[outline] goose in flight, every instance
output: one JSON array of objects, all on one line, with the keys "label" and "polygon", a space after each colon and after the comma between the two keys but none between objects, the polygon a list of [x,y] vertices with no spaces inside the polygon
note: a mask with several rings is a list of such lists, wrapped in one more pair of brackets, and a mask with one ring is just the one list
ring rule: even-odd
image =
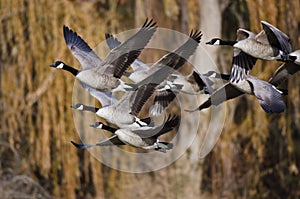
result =
[{"label": "goose in flight", "polygon": [[260,105],[266,113],[280,113],[284,111],[286,107],[282,97],[287,94],[284,90],[279,90],[273,85],[267,82],[253,76],[248,75],[245,81],[242,81],[243,84],[240,84],[240,87],[236,87],[235,85],[230,82],[227,83],[220,88],[215,91],[209,98],[198,107],[193,110],[187,110],[185,111],[192,112],[210,107],[212,105],[216,106],[228,100],[235,98],[244,94],[248,94],[253,95],[258,99]]},{"label": "goose in flight", "polygon": [[234,47],[234,52],[233,61],[230,80],[234,83],[238,83],[238,81],[245,79],[249,72],[252,69],[256,62],[257,58],[265,60],[295,61],[296,57],[290,54],[291,50],[290,38],[284,33],[272,25],[265,21],[261,21],[263,29],[260,33],[256,35],[256,34],[247,30],[241,28],[237,30],[237,41],[228,41],[222,40],[218,38],[214,38],[210,41],[205,44],[212,45],[229,45]]},{"label": "goose in flight", "polygon": [[132,87],[124,83],[120,78],[131,64],[139,55],[150,40],[157,28],[156,23],[152,20],[147,19],[139,31],[119,46],[112,49],[103,61],[95,53],[79,35],[66,26],[63,27],[63,30],[65,41],[72,53],[78,60],[82,66],[82,70],[80,71],[60,61],[57,61],[49,66],[66,70],[72,73],[79,81],[92,88],[108,92],[115,91],[123,91]]},{"label": "goose in flight", "polygon": [[166,142],[162,142],[158,140],[158,137],[172,130],[179,125],[179,119],[178,115],[173,117],[170,117],[160,125],[152,127],[146,126],[148,127],[140,127],[132,129],[127,129],[129,128],[123,129],[124,128],[117,129],[107,126],[100,122],[97,122],[91,126],[98,128],[107,130],[114,134],[114,135],[97,143],[93,144],[79,144],[72,141],[71,142],[74,146],[78,148],[83,149],[95,146],[101,146],[124,145],[129,145],[138,148],[149,150],[156,150],[164,153],[168,150],[173,149],[173,144]]},{"label": "goose in flight", "polygon": [[[170,88],[180,88],[180,91],[187,93],[197,94],[200,91],[211,92],[212,90],[210,86],[212,83],[206,76],[201,74],[195,70],[193,70],[191,74],[187,76],[185,76],[174,74],[172,74],[168,77],[167,75],[167,81],[164,81],[164,83],[168,83],[170,84]],[[154,67],[158,65],[159,64],[154,64],[154,65],[150,67],[139,59],[136,59],[131,66],[132,66],[134,72],[130,73],[126,72],[123,74],[126,76],[134,82],[136,83],[141,82],[147,78],[150,77],[153,74],[159,74],[162,70],[158,67]],[[112,49],[120,45],[121,43],[117,38],[110,34],[106,33],[106,42],[110,49]],[[159,72],[155,73],[155,72],[159,70],[160,70]],[[179,68],[178,65],[177,68]]]},{"label": "goose in flight", "polygon": [[[151,92],[156,94],[154,105],[150,111],[150,115],[154,116],[161,114],[164,109],[171,103],[176,96],[170,88],[173,88],[177,86],[181,87],[183,85],[177,85],[173,84],[169,89],[167,85],[162,83],[176,70],[180,69],[184,65],[186,61],[194,52],[198,46],[200,42],[202,36],[201,31],[194,31],[192,30],[190,34],[189,38],[183,45],[171,52],[167,54],[160,59],[150,67],[147,71],[147,75],[143,79],[136,84],[137,87],[149,84],[156,85],[158,86],[151,88]],[[167,91],[163,91],[167,89]]]},{"label": "goose in flight", "polygon": [[93,107],[84,105],[79,103],[71,106],[74,110],[75,109],[82,111],[87,111],[95,113],[98,116],[106,120],[108,123],[113,124],[121,128],[128,128],[146,126],[150,123],[150,118],[139,120],[138,115],[143,106],[148,99],[153,94],[154,88],[158,85],[154,84],[147,84],[140,87],[134,91],[127,91],[121,99],[116,103],[109,106],[98,108]]}]

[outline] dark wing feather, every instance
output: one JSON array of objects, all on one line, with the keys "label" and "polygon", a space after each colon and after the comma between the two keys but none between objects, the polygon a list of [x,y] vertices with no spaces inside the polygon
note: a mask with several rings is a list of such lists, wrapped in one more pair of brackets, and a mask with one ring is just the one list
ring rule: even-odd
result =
[{"label": "dark wing feather", "polygon": [[152,106],[150,111],[152,115],[160,115],[169,105],[176,97],[177,93],[176,93],[169,89],[161,91],[157,91],[155,96],[153,106]]},{"label": "dark wing feather", "polygon": [[279,85],[285,81],[290,77],[296,73],[300,70],[300,66],[292,62],[287,62],[283,64],[275,71],[275,72],[272,76],[269,81],[269,83],[274,84],[272,85],[277,86]]},{"label": "dark wing feather", "polygon": [[189,77],[188,75],[187,81],[191,83],[192,84],[196,83],[198,85],[199,89],[199,90],[203,90],[203,89],[210,94],[214,93],[213,92],[213,90],[211,86],[213,84],[212,81],[209,80],[209,78],[207,78],[203,75],[199,73],[194,70],[193,71],[192,73]]},{"label": "dark wing feather", "polygon": [[114,77],[120,78],[123,74],[134,61],[140,54],[141,52],[150,40],[157,28],[156,24],[152,19],[150,20],[147,19],[141,29],[135,34],[126,41],[112,50],[107,56],[104,60],[104,65],[105,63],[106,67],[103,73],[112,73]]},{"label": "dark wing feather", "polygon": [[135,116],[137,116],[145,103],[151,96],[153,93],[157,84],[149,83],[151,84],[144,85],[138,88],[138,90],[134,92],[134,95],[130,97],[131,105],[131,111],[130,113]]},{"label": "dark wing feather", "polygon": [[81,64],[83,70],[99,66],[102,62],[101,60],[89,46],[77,33],[71,30],[71,29],[64,25],[63,28],[63,32],[65,41],[68,47],[71,51],[72,53]]},{"label": "dark wing feather", "polygon": [[263,28],[267,36],[269,42],[271,46],[275,47],[283,51],[284,53],[288,54],[291,52],[292,48],[291,49],[290,39],[286,34],[282,32],[277,28],[267,22],[263,21],[261,21]]},{"label": "dark wing feather", "polygon": [[251,56],[236,48],[234,48],[234,56],[233,56],[231,72],[230,79],[231,82],[238,82],[241,80],[247,79],[246,78],[246,77],[252,69],[255,64],[257,59]]}]

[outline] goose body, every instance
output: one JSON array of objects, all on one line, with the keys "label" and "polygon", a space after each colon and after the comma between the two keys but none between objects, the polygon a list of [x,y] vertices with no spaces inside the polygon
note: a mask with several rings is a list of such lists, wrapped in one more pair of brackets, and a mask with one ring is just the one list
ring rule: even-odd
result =
[{"label": "goose body", "polygon": [[265,21],[261,21],[263,29],[260,33],[256,34],[250,31],[241,28],[237,30],[237,41],[225,41],[218,38],[214,38],[206,44],[215,45],[230,45],[234,47],[239,49],[249,55],[259,59],[268,60],[282,60],[283,58],[288,60],[290,58],[289,55],[291,52],[291,46],[289,37],[284,33],[277,28]]},{"label": "goose body", "polygon": [[[90,95],[94,97],[100,102],[103,107],[111,105],[117,102],[117,98],[113,97],[111,92],[107,92],[100,90],[98,90],[82,82],[80,82],[80,84]],[[79,72],[78,70],[72,67],[65,64],[65,63],[61,61],[57,61],[49,66],[54,67],[59,69],[63,69],[69,72],[74,76],[76,77]]]},{"label": "goose body", "polygon": [[[131,88],[131,86],[127,85],[120,80],[125,71],[130,65],[139,55],[141,51],[147,44],[150,40],[157,28],[156,23],[151,20],[150,21],[146,20],[146,21],[140,30],[126,41],[122,44],[112,49],[103,61],[99,58],[96,54],[80,36],[75,32],[66,26],[63,27],[63,30],[65,41],[72,53],[78,60],[82,66],[82,70],[77,72],[75,76],[78,80],[88,86],[99,90],[106,91],[124,91]],[[52,65],[56,67],[67,70],[73,70],[72,67],[64,67],[64,65],[57,64],[59,65]]]},{"label": "goose body", "polygon": [[112,124],[116,125],[120,128],[130,128],[134,127],[147,126],[147,122],[144,122],[137,117],[144,104],[153,93],[153,88],[157,85],[151,84],[147,84],[149,85],[144,85],[140,87],[135,91],[129,91],[116,103],[102,108],[98,108],[87,106],[82,104],[78,104],[72,105],[72,108],[82,111],[87,111],[92,112],[104,119],[108,122]]},{"label": "goose body", "polygon": [[214,45],[229,45],[234,47],[234,53],[232,63],[230,82],[234,83],[238,83],[238,82],[246,79],[246,77],[252,69],[256,62],[257,58],[265,60],[270,60],[293,61],[295,60],[295,56],[290,55],[291,51],[290,39],[286,34],[282,32],[278,29],[270,24],[264,21],[262,21],[263,30],[257,35],[247,30],[243,29],[238,29],[237,34],[237,41],[225,41],[218,38],[215,38],[205,44]]},{"label": "goose body", "polygon": [[216,106],[228,100],[235,98],[244,94],[248,94],[253,95],[257,98],[261,106],[265,112],[270,113],[280,113],[284,111],[286,107],[282,97],[284,93],[276,88],[271,84],[253,76],[248,75],[246,80],[243,81],[238,84],[234,84],[231,82],[226,83],[225,85],[218,89],[210,96],[208,100],[203,103],[197,108],[193,110],[187,110],[188,112],[192,112],[197,110],[201,110],[209,107],[212,105]]},{"label": "goose body", "polygon": [[165,142],[159,142],[158,137],[170,131],[174,128],[179,125],[179,119],[176,115],[175,117],[169,119],[162,124],[157,126],[151,127],[142,127],[130,129],[116,129],[107,126],[102,123],[98,122],[92,125],[93,127],[107,130],[116,135],[114,135],[109,138],[99,142],[95,144],[80,144],[72,142],[77,148],[87,148],[95,146],[105,146],[118,145],[122,145],[126,144],[134,147],[148,150],[153,149],[162,152],[167,152],[165,151],[173,148],[173,144]]},{"label": "goose body", "polygon": [[272,48],[273,47],[269,44],[258,42],[258,40],[254,38],[251,38],[247,39],[241,40],[232,46],[241,50],[247,54],[253,56],[253,57],[265,60],[272,60],[281,59],[281,57],[279,53],[279,50]]}]

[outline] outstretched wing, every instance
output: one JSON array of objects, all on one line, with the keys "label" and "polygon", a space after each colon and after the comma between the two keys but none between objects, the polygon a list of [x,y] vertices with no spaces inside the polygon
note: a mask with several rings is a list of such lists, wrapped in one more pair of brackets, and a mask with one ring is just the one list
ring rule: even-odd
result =
[{"label": "outstretched wing", "polygon": [[130,113],[135,116],[138,116],[139,113],[142,108],[146,102],[152,95],[154,93],[155,87],[158,85],[156,84],[151,84],[144,85],[138,88],[138,90],[134,92],[134,93],[130,98],[131,109]]},{"label": "outstretched wing", "polygon": [[121,44],[113,49],[107,56],[104,60],[104,65],[107,65],[103,68],[99,68],[100,72],[112,74],[115,77],[120,78],[127,69],[135,60],[140,54],[141,52],[150,40],[157,28],[156,24],[153,20],[149,20],[147,19],[141,29],[135,34],[126,41]]},{"label": "outstretched wing", "polygon": [[71,51],[72,53],[80,63],[82,67],[82,70],[84,70],[96,67],[101,65],[102,61],[89,46],[78,34],[66,26],[64,24],[63,28],[63,32],[65,41],[68,47]]},{"label": "outstretched wing", "polygon": [[[121,44],[121,43],[117,38],[112,35],[108,33],[105,34],[107,44],[110,49],[111,50],[115,48]],[[137,58],[131,65],[131,66],[134,71],[134,72],[139,71],[143,71],[149,69],[149,67],[143,62],[139,59]]]},{"label": "outstretched wing", "polygon": [[173,91],[169,89],[165,90],[159,91],[157,91],[155,96],[153,105],[150,109],[150,115],[155,116],[162,114],[162,113],[176,97],[177,93],[176,91]]},{"label": "outstretched wing", "polygon": [[232,66],[231,70],[230,79],[231,82],[236,83],[242,80],[246,79],[246,77],[252,69],[255,64],[257,59],[245,53],[239,49],[238,48],[234,48],[234,53],[232,62]]},{"label": "outstretched wing", "polygon": [[269,42],[271,46],[273,46],[281,50],[285,53],[288,54],[291,52],[292,48],[291,49],[290,39],[286,34],[282,32],[277,28],[265,21],[261,21],[263,28],[267,36]]}]

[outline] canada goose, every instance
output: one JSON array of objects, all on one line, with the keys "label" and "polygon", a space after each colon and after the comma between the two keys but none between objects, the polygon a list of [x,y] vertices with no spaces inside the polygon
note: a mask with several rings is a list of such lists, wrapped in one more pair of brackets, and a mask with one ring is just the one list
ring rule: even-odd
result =
[{"label": "canada goose", "polygon": [[120,128],[130,128],[134,127],[147,126],[149,122],[149,118],[145,119],[146,120],[141,120],[137,117],[141,109],[150,96],[154,93],[154,88],[158,85],[154,84],[148,84],[140,87],[135,91],[130,91],[126,92],[122,98],[116,103],[106,107],[98,108],[88,106],[81,104],[77,104],[70,106],[74,109],[82,111],[86,111],[93,112],[100,117],[104,119],[108,122],[112,124],[116,125]]},{"label": "canada goose", "polygon": [[246,80],[242,81],[243,82],[243,86],[238,87],[230,82],[226,83],[225,85],[218,89],[210,96],[208,100],[203,103],[197,108],[193,110],[187,110],[185,111],[192,112],[210,107],[212,105],[216,106],[227,100],[232,99],[244,94],[250,94],[256,96],[261,106],[265,112],[270,113],[279,113],[284,111],[286,106],[283,101],[282,96],[287,94],[280,90],[279,90],[269,83],[259,79],[253,76],[248,75]]},{"label": "canada goose", "polygon": [[296,73],[300,70],[300,50],[293,51],[295,52],[290,53],[290,55],[295,56],[298,58],[293,62],[287,62],[282,64],[275,72],[269,81],[269,83],[274,84],[272,85],[277,86],[279,85],[290,77]]},{"label": "canada goose", "polygon": [[[177,96],[174,94],[179,90],[182,92],[192,94],[198,94],[202,92],[211,94],[213,91],[211,87],[212,83],[208,77],[221,78],[225,80],[229,80],[230,75],[224,74],[220,74],[214,71],[209,71],[203,75],[199,73],[195,69],[190,75],[186,76],[174,74],[171,74],[163,84],[168,84],[169,88],[161,91],[156,92],[153,109],[150,111],[156,115],[161,114],[161,111]],[[134,72],[128,73],[123,74],[136,83],[141,81],[148,77],[152,73],[154,72],[153,67],[151,70],[149,66],[138,59],[133,62],[132,67]],[[114,48],[121,44],[121,43],[117,38],[110,34],[106,33],[106,42],[110,49]],[[175,92],[174,89],[178,90]]]},{"label": "canada goose", "polygon": [[[94,97],[100,102],[102,106],[108,106],[117,102],[117,98],[113,97],[111,92],[107,92],[95,89],[82,82],[80,82],[80,84],[90,95]],[[63,67],[64,69],[64,70],[68,71],[75,76],[77,75],[79,71],[76,69],[69,66],[65,64],[61,61],[57,61],[49,66],[58,68]]]},{"label": "canada goose", "polygon": [[237,34],[237,41],[225,41],[218,38],[215,38],[205,44],[214,45],[229,45],[234,47],[234,54],[232,64],[231,74],[230,81],[233,83],[237,83],[241,80],[244,80],[249,73],[252,69],[256,62],[257,58],[265,60],[273,60],[290,61],[294,61],[296,57],[291,55],[290,56],[291,50],[290,40],[288,36],[275,27],[265,21],[261,21],[263,28],[263,30],[257,35],[247,30],[243,29],[238,29]]},{"label": "canada goose", "polygon": [[241,28],[237,30],[237,41],[228,41],[222,40],[218,38],[214,38],[210,41],[205,44],[211,45],[229,45],[239,49],[245,53],[259,59],[268,60],[277,60],[294,61],[295,57],[290,57],[291,49],[290,38],[286,34],[282,32],[277,28],[265,21],[261,21],[263,29],[260,33],[256,35],[256,34],[250,31]]},{"label": "canada goose", "polygon": [[123,91],[132,87],[126,84],[120,80],[120,78],[133,61],[138,57],[142,50],[147,44],[153,35],[157,28],[156,23],[152,20],[148,21],[147,19],[141,29],[135,34],[126,41],[117,47],[110,51],[110,52],[103,61],[98,57],[95,53],[81,37],[77,35],[77,33],[73,31],[66,26],[63,27],[64,37],[67,45],[71,51],[74,56],[78,59],[82,66],[82,70],[76,72],[72,67],[68,66],[62,62],[56,62],[50,66],[54,67],[59,68],[70,71],[80,81],[88,86],[99,90],[106,91]]},{"label": "canada goose", "polygon": [[98,128],[107,130],[115,134],[109,138],[94,144],[79,144],[72,141],[70,142],[76,147],[82,149],[97,146],[125,145],[126,144],[134,147],[149,150],[153,149],[161,152],[165,152],[173,148],[173,143],[162,142],[158,140],[158,137],[170,131],[174,128],[179,125],[179,120],[178,115],[174,117],[169,119],[162,124],[157,126],[151,127],[141,127],[133,129],[116,129],[109,127],[105,125],[100,122],[97,122],[91,126]]},{"label": "canada goose", "polygon": [[[124,74],[135,83],[142,82],[141,85],[146,82],[152,81],[155,74],[161,76],[161,73],[167,71],[164,67],[165,64],[167,67],[173,68],[176,70],[180,68],[180,67],[186,62],[181,59],[188,59],[195,49],[195,45],[194,41],[198,42],[199,44],[201,37],[201,32],[195,31],[194,33],[193,30],[190,34],[191,39],[179,48],[163,57],[157,62],[150,67],[146,64],[141,61],[142,60],[136,59],[133,63],[132,67],[134,71],[135,72],[129,73]],[[111,50],[122,43],[116,38],[109,34],[106,34],[106,38],[107,44],[108,45]],[[188,49],[188,47],[194,43],[194,47],[185,54],[183,54],[184,50],[184,49]],[[170,73],[171,72],[166,72],[167,75],[162,78],[161,77],[159,81],[156,82],[161,82],[167,78]],[[173,67],[172,64],[167,62],[172,58],[176,61],[173,61]],[[182,54],[182,56],[178,56],[178,52]],[[171,78],[174,79],[174,77]]]}]

